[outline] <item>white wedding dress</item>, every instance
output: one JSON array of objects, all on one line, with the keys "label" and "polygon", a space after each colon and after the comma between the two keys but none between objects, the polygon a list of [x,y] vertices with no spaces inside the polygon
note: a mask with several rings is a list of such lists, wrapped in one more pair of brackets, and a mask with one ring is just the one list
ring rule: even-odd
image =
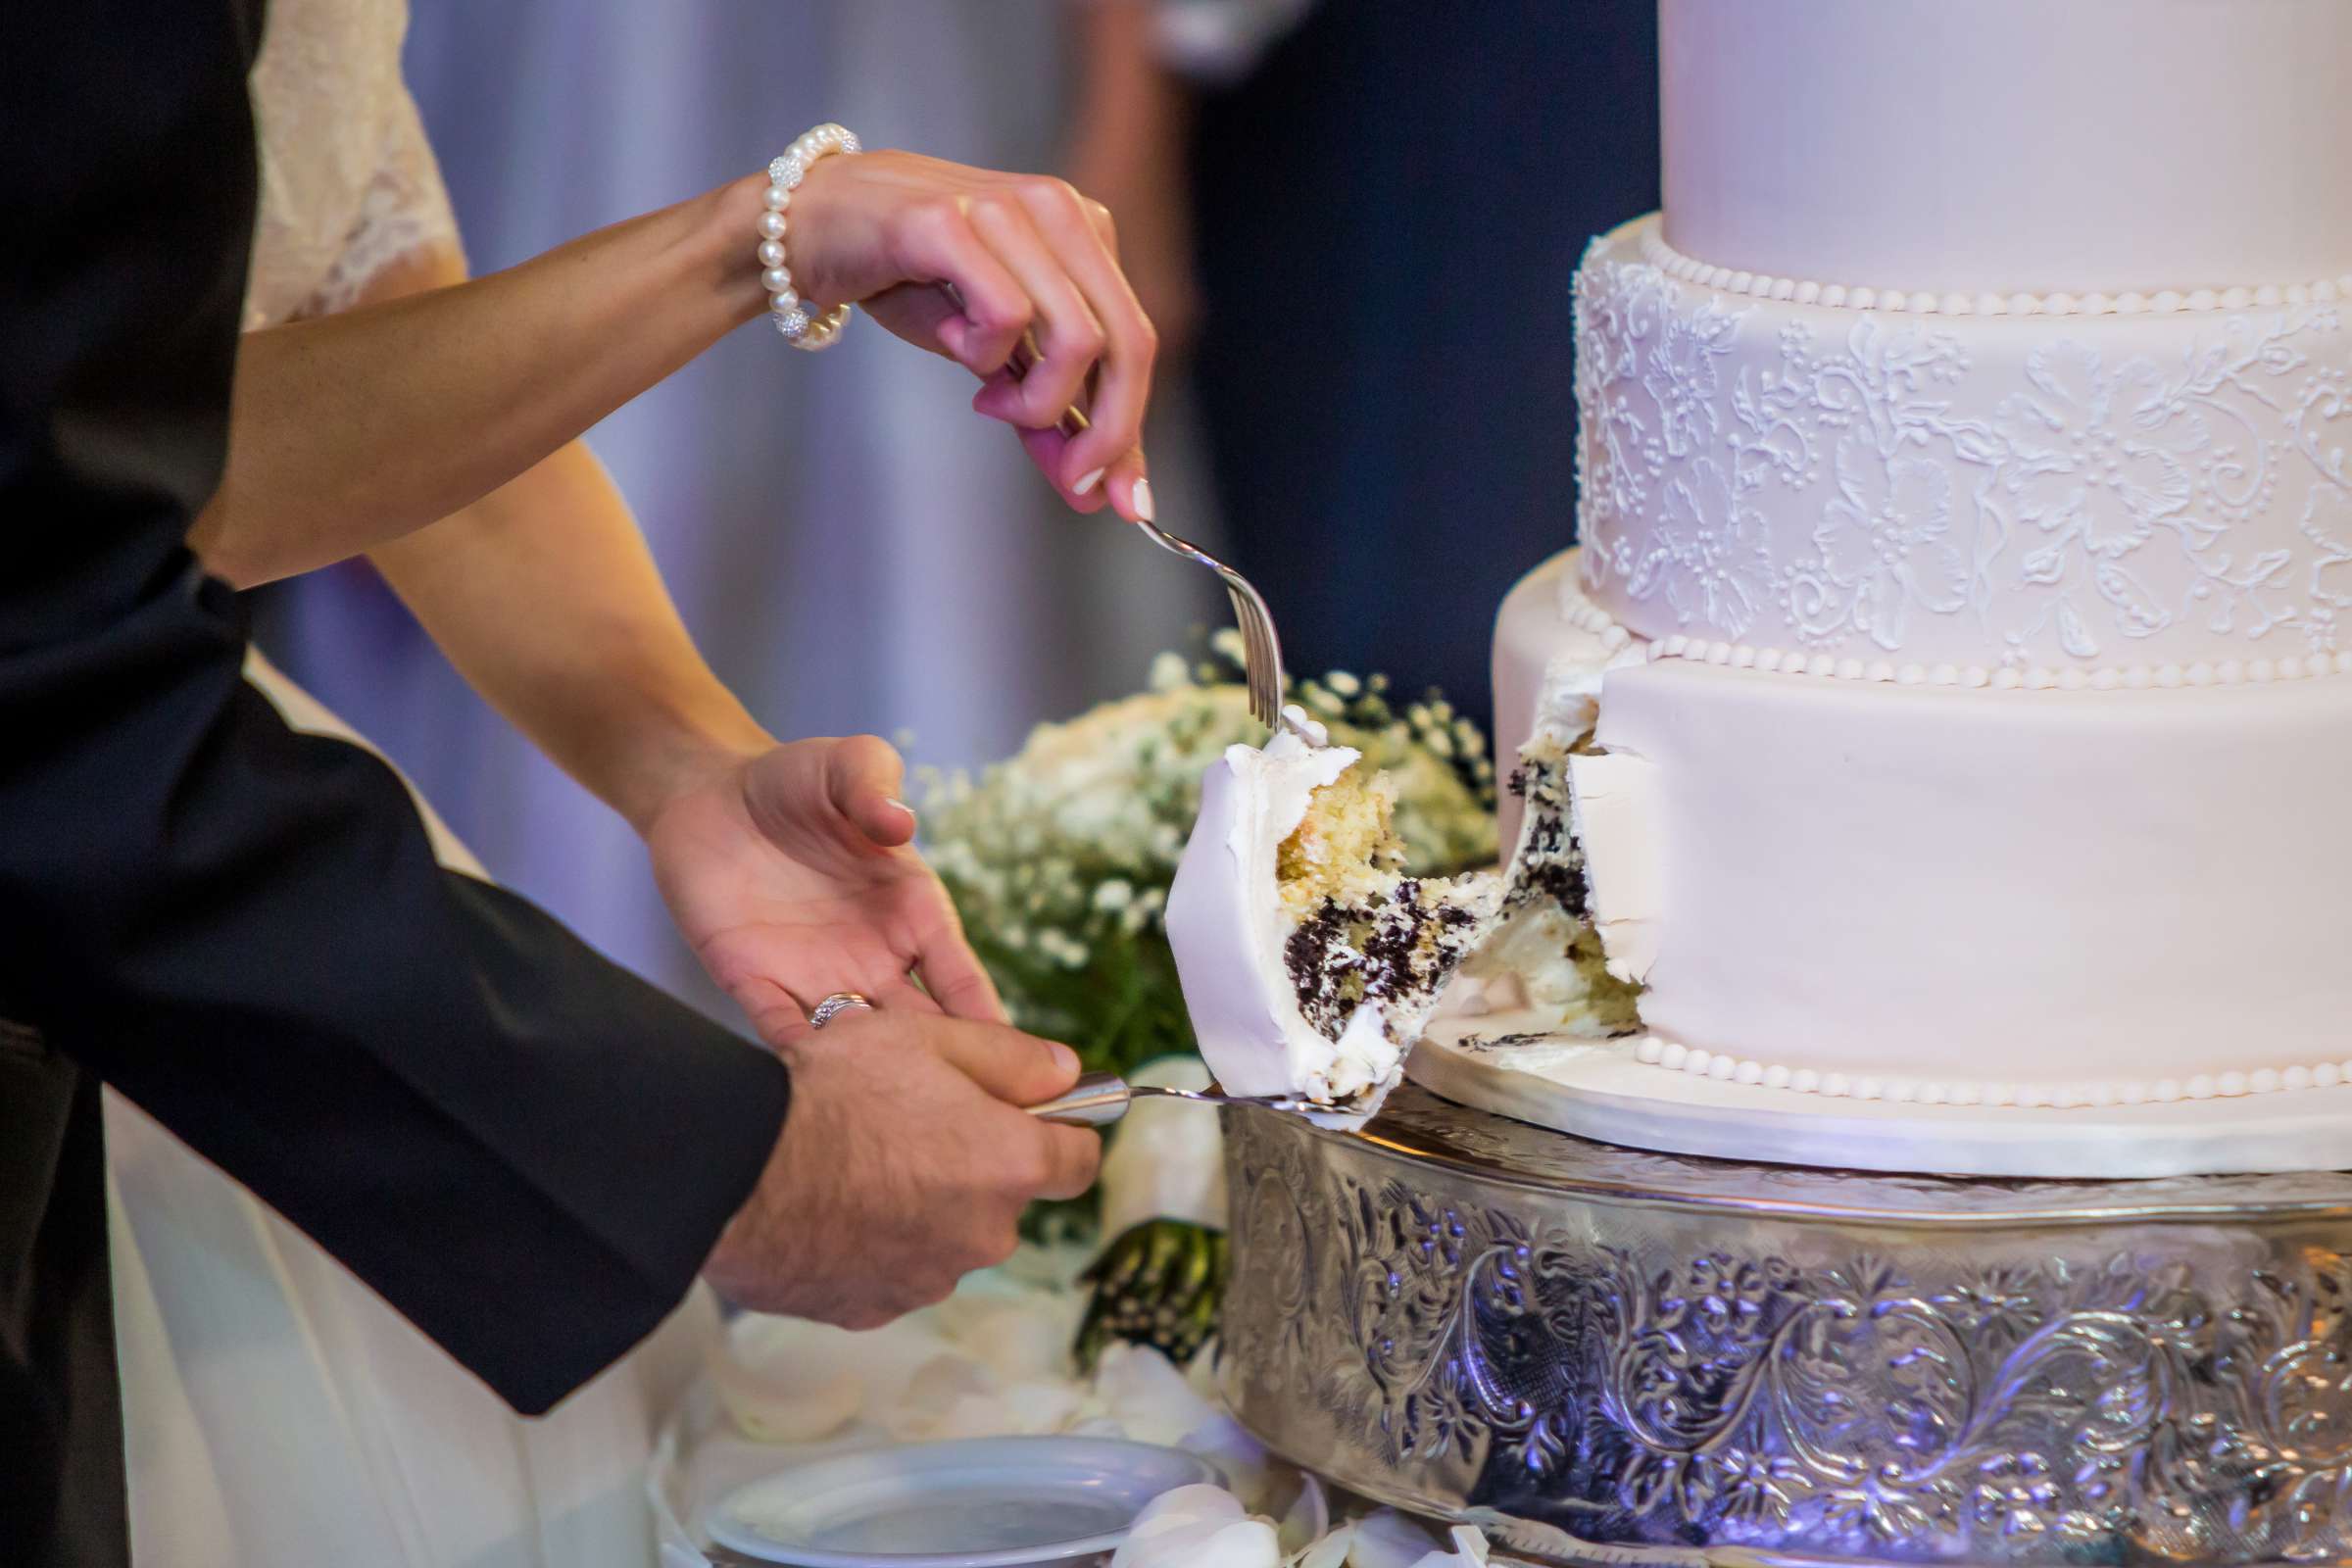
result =
[{"label": "white wedding dress", "polygon": [[[310,1241],[125,1101],[107,1097],[110,1217],[135,1563],[153,1568],[649,1568],[656,1548],[642,1483],[656,1419],[699,1368],[717,1329],[714,1305],[700,1289],[655,1338],[542,1420],[522,1420]],[[273,0],[253,88],[262,148],[262,198],[245,327],[347,309],[391,266],[458,240],[435,162],[399,71],[407,0]],[[359,738],[255,654],[247,675],[298,728]],[[483,869],[419,801],[444,864],[479,877]]]}]

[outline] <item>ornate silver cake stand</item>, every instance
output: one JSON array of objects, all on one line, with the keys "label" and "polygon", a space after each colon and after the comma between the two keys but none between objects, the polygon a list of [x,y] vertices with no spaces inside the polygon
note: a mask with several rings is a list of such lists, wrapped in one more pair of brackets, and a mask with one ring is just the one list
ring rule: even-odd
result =
[{"label": "ornate silver cake stand", "polygon": [[1275,1450],[1358,1492],[1417,1512],[1485,1523],[1516,1550],[1574,1564],[2093,1564],[2341,1562],[2352,1551],[2352,1174],[2211,1176],[2127,1183],[1943,1180],[1720,1162],[1615,1149],[1458,1106],[1407,1084],[1365,1130],[1344,1135],[1257,1109],[1225,1112],[1234,1247],[1222,1376],[1237,1415]]}]

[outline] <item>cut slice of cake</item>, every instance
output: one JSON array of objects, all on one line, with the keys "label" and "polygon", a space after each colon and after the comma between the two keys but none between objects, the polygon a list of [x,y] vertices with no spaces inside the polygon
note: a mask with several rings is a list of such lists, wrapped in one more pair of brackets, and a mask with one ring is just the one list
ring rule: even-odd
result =
[{"label": "cut slice of cake", "polygon": [[1623,960],[1604,946],[1578,783],[1622,763],[1600,753],[1595,743],[1602,679],[1610,669],[1641,659],[1617,639],[1581,634],[1546,663],[1527,739],[1518,749],[1505,782],[1517,813],[1517,836],[1505,867],[1498,919],[1461,967],[1464,982],[1447,1008],[1462,1012],[1534,1011],[1544,1032],[1605,1038],[1638,1030],[1637,1000],[1642,989]]},{"label": "cut slice of cake", "polygon": [[1638,1030],[1640,985],[1612,969],[1594,916],[1591,874],[1572,780],[1572,758],[1589,754],[1590,734],[1565,744],[1556,733],[1541,733],[1524,747],[1506,785],[1522,804],[1519,841],[1505,872],[1498,920],[1462,966],[1465,977],[1479,982],[1482,1005],[1492,1010],[1525,1007],[1542,1015],[1546,1027],[1563,1033],[1605,1038]]},{"label": "cut slice of cake", "polygon": [[1234,746],[1204,778],[1200,812],[1170,891],[1166,926],[1200,1051],[1226,1092],[1248,1096],[1299,1096],[1348,1116],[1368,1116],[1401,1075],[1403,1060],[1462,957],[1486,935],[1501,901],[1500,881],[1491,872],[1441,880],[1407,875],[1405,848],[1393,826],[1394,793],[1385,775],[1362,773],[1357,751],[1333,745],[1294,709],[1290,725],[1261,749]]}]

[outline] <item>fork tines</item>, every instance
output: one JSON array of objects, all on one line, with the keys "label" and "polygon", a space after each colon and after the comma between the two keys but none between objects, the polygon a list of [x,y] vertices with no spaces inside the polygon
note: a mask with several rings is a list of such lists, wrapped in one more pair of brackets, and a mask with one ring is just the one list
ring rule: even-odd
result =
[{"label": "fork tines", "polygon": [[1246,581],[1228,575],[1228,589],[1244,643],[1246,675],[1251,712],[1256,719],[1270,728],[1279,728],[1284,680],[1279,648],[1270,620],[1260,600]]}]

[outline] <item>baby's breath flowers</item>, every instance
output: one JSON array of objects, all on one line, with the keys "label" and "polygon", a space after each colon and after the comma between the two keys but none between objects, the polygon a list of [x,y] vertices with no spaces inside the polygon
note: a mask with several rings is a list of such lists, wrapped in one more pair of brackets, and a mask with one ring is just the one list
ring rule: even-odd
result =
[{"label": "baby's breath flowers", "polygon": [[[1197,662],[1171,652],[1154,660],[1147,692],[1100,707],[1071,721],[1039,726],[1017,756],[977,775],[926,773],[919,778],[926,850],[1019,1026],[1073,1045],[1091,1068],[1127,1071],[1152,1057],[1195,1050],[1162,923],[1167,890],[1197,813],[1201,776],[1230,744],[1262,744],[1266,733],[1248,714],[1239,635],[1227,629],[1208,640],[1206,657]],[[1367,767],[1387,771],[1396,786],[1396,822],[1420,875],[1446,875],[1495,860],[1493,773],[1484,735],[1440,697],[1395,707],[1386,677],[1336,673],[1293,683],[1290,697],[1330,727],[1332,741],[1362,750]]]}]

